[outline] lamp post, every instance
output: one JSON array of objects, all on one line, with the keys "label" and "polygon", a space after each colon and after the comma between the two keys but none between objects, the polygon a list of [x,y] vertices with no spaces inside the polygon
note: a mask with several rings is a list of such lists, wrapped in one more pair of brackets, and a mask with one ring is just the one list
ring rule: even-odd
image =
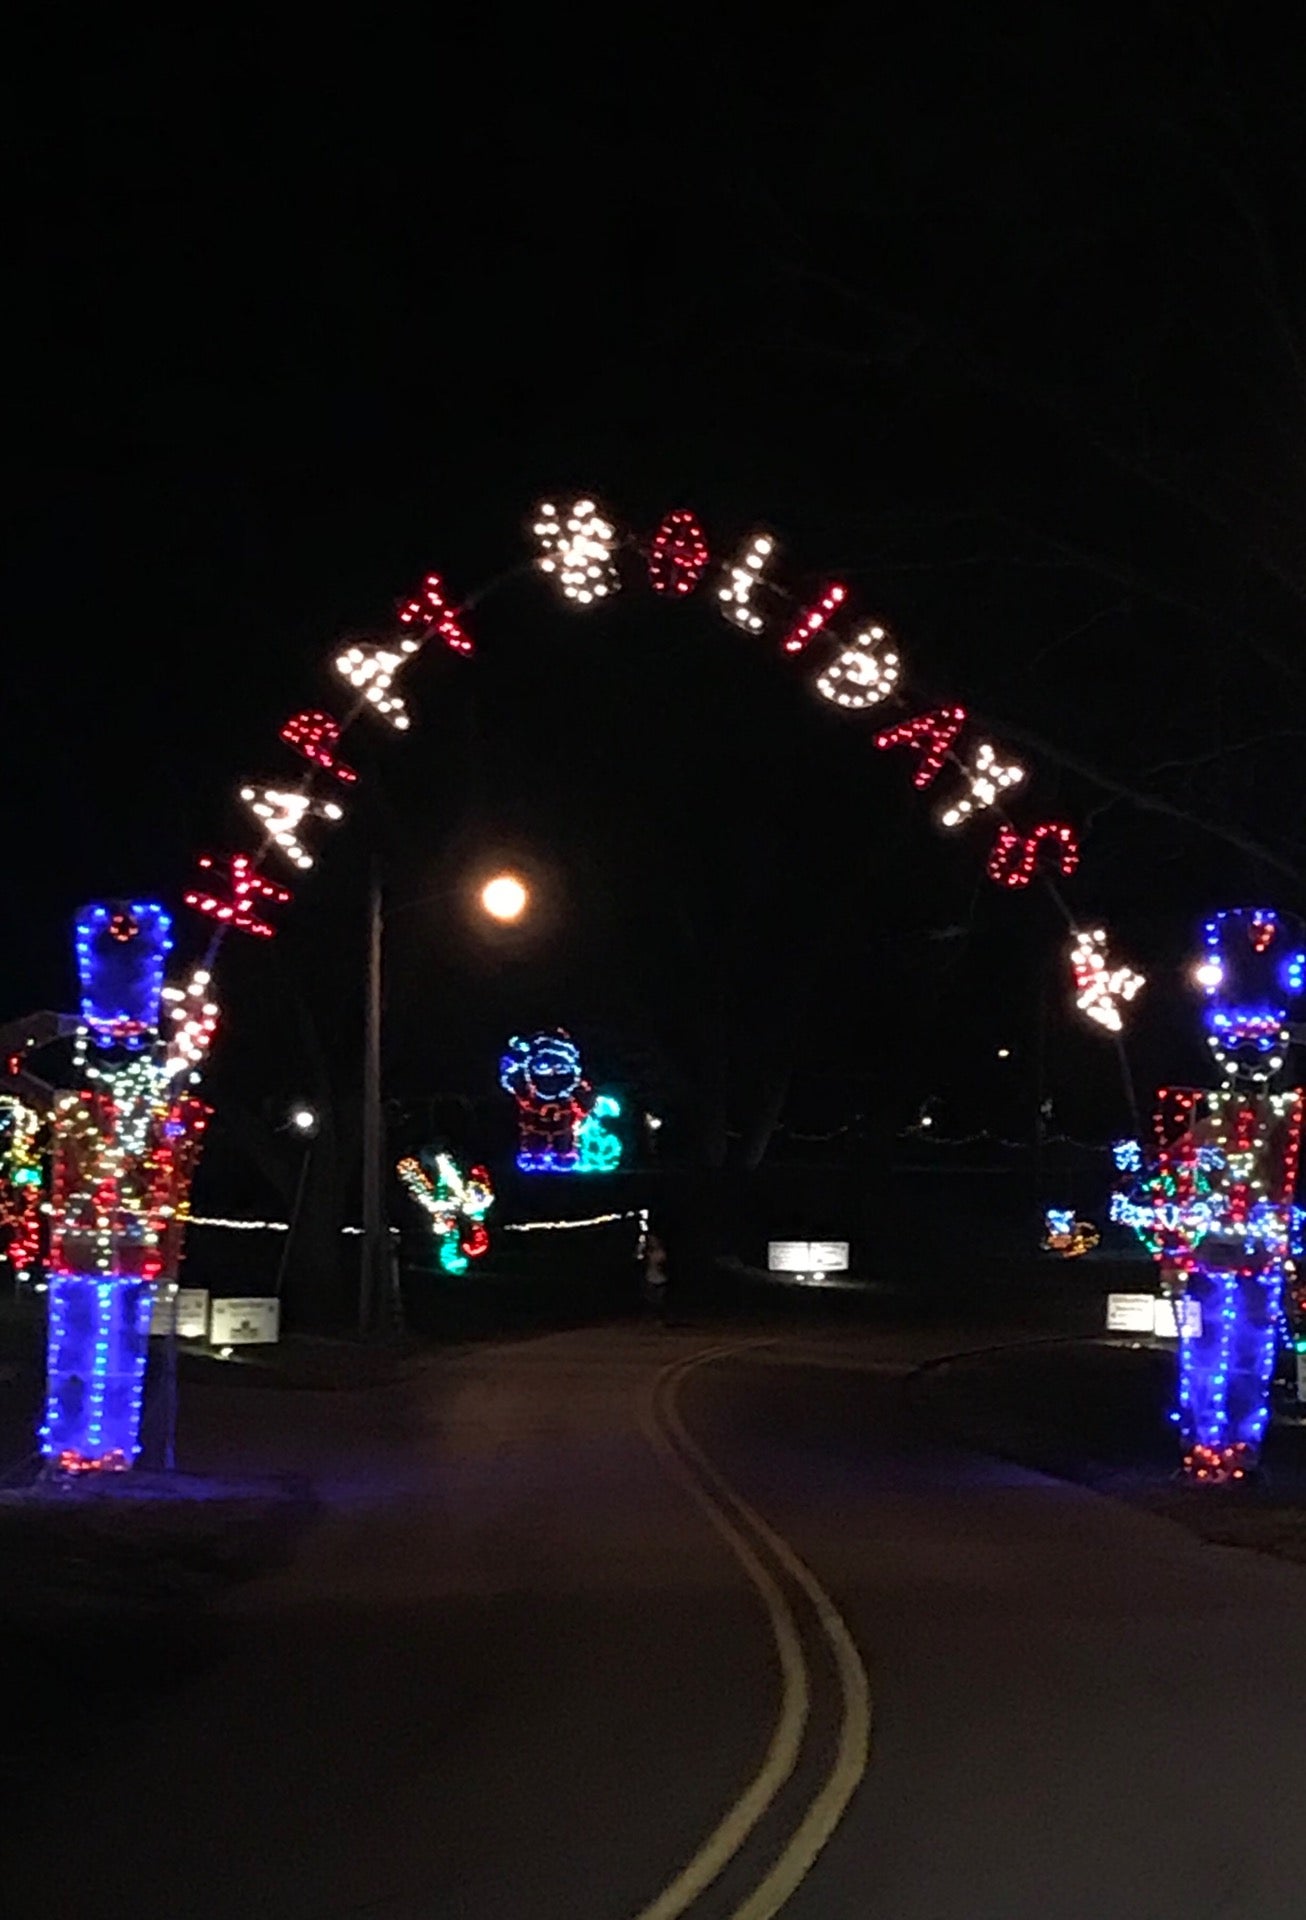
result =
[{"label": "lamp post", "polygon": [[[374,1330],[390,1278],[391,1249],[385,1211],[384,1131],[382,1121],[382,1001],[384,930],[387,913],[404,912],[443,896],[436,892],[387,909],[383,900],[380,861],[374,856],[369,875],[363,1071],[362,1252],[359,1301],[359,1332],[364,1336]],[[487,879],[476,894],[482,913],[501,924],[514,924],[522,918],[530,903],[530,890],[518,874],[504,870]]]},{"label": "lamp post", "polygon": [[314,1141],[321,1125],[317,1111],[306,1103],[300,1101],[290,1109],[282,1130],[293,1133],[303,1144],[292,1207],[280,1258],[273,1290],[276,1297],[280,1298],[301,1213]]}]

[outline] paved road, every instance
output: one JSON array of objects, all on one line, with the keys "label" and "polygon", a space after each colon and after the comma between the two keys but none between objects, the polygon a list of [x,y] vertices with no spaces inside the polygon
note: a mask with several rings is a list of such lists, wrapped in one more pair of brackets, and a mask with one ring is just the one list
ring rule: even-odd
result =
[{"label": "paved road", "polygon": [[66,1765],[69,1792],[36,1796],[15,1834],[7,1913],[50,1920],[218,1919],[341,1920],[765,1920],[952,1920],[1156,1920],[1297,1914],[1306,1873],[1306,1570],[1215,1547],[1088,1493],[940,1446],[917,1426],[905,1373],[918,1348],[884,1335],[722,1336],[627,1327],[562,1334],[435,1362],[399,1395],[195,1394],[187,1413],[191,1466],[251,1470],[267,1462],[314,1473],[327,1503],[290,1569],[232,1596],[208,1625],[199,1669]]}]

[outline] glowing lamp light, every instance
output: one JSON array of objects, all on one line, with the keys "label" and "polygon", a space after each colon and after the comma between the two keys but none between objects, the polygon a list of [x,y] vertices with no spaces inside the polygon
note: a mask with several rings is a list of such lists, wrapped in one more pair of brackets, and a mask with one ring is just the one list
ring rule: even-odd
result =
[{"label": "glowing lamp light", "polygon": [[1218,959],[1202,961],[1194,970],[1194,981],[1209,992],[1219,987],[1224,977],[1224,968]]},{"label": "glowing lamp light", "polygon": [[885,628],[875,625],[856,636],[817,677],[816,686],[822,697],[846,709],[861,710],[880,703],[894,691],[900,676],[899,656],[884,644],[888,637]]},{"label": "glowing lamp light", "polygon": [[483,909],[492,918],[502,923],[512,923],[519,919],[525,910],[529,899],[528,889],[517,875],[505,872],[489,879],[481,889],[480,898]]},{"label": "glowing lamp light", "polygon": [[294,1131],[304,1138],[312,1138],[319,1130],[319,1116],[315,1109],[306,1104],[301,1104],[291,1109],[289,1116],[289,1124]]},{"label": "glowing lamp light", "polygon": [[540,571],[555,577],[563,597],[580,605],[590,605],[619,590],[619,579],[613,557],[616,538],[615,529],[599,512],[593,499],[579,498],[561,514],[552,504],[541,504],[532,530],[540,546],[536,563]]}]

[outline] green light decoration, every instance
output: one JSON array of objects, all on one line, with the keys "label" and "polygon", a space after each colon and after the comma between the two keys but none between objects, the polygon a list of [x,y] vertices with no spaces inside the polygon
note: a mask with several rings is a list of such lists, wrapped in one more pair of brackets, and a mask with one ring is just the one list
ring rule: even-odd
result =
[{"label": "green light decoration", "polygon": [[614,1171],[620,1163],[624,1148],[619,1136],[603,1124],[604,1120],[620,1117],[621,1103],[613,1096],[602,1094],[595,1099],[593,1107],[578,1127],[576,1136],[579,1155],[577,1170],[582,1173],[606,1173]]},{"label": "green light decoration", "polygon": [[439,1262],[445,1272],[456,1277],[466,1273],[470,1260],[481,1257],[489,1248],[489,1234],[483,1222],[495,1198],[487,1170],[478,1164],[465,1175],[451,1155],[442,1152],[432,1155],[424,1152],[422,1159],[434,1162],[434,1177],[418,1158],[407,1157],[398,1163],[396,1171],[406,1190],[428,1216],[439,1241]]},{"label": "green light decoration", "polygon": [[1214,1224],[1212,1183],[1201,1155],[1181,1160],[1179,1175],[1166,1160],[1143,1171],[1129,1192],[1117,1191],[1111,1198],[1110,1219],[1133,1230],[1151,1257],[1159,1259],[1175,1252],[1193,1253]]}]

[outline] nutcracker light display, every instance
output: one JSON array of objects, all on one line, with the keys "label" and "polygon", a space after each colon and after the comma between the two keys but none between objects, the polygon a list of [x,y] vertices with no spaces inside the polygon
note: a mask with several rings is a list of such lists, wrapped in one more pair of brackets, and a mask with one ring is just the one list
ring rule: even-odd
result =
[{"label": "nutcracker light display", "polygon": [[184,987],[163,986],[165,959],[171,945],[169,916],[158,905],[115,901],[91,905],[79,914],[75,933],[82,1013],[73,1055],[74,1087],[56,1096],[52,1117],[46,1404],[40,1435],[41,1452],[56,1471],[71,1474],[130,1468],[137,1457],[153,1294],[157,1284],[177,1278],[191,1183],[210,1112],[191,1090],[217,1023],[206,971],[196,971]]},{"label": "nutcracker light display", "polygon": [[1207,1484],[1242,1480],[1257,1463],[1268,1418],[1270,1385],[1277,1345],[1297,1309],[1295,1264],[1301,1216],[1295,1198],[1304,1095],[1271,1088],[1289,1059],[1289,1009],[1306,987],[1306,950],[1298,924],[1265,908],[1220,912],[1206,926],[1204,951],[1193,977],[1206,996],[1205,1033],[1223,1082],[1216,1090],[1161,1089],[1152,1146],[1120,1142],[1116,1159],[1130,1183],[1112,1199],[1112,1216],[1133,1228],[1182,1294],[1178,1396],[1173,1417],[1184,1439],[1184,1473]]}]

